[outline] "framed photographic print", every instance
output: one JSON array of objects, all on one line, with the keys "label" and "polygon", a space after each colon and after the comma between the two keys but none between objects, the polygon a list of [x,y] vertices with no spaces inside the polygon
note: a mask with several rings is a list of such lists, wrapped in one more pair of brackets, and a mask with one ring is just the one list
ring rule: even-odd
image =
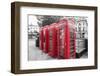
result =
[{"label": "framed photographic print", "polygon": [[91,69],[96,69],[97,67],[97,7],[91,6],[86,6],[68,5],[54,4],[38,3],[18,2],[14,2],[12,3],[11,4],[11,72],[16,74],[29,73],[51,72],[62,71],[82,70]]}]

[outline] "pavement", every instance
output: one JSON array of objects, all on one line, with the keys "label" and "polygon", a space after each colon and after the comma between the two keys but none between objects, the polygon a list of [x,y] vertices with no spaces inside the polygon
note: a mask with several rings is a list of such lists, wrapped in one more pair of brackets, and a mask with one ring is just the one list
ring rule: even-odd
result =
[{"label": "pavement", "polygon": [[29,39],[28,46],[29,47],[28,54],[29,55],[28,58],[29,56],[28,60],[47,60],[54,59],[52,57],[48,56],[49,55],[43,52],[42,53],[42,49],[41,51],[38,47],[35,46],[35,39]]},{"label": "pavement", "polygon": [[[49,56],[47,56],[49,55],[43,52],[42,53],[42,49],[41,51],[38,47],[35,46],[35,39],[29,39],[28,42],[29,40],[28,45],[28,60],[31,61],[36,60],[34,61],[39,60],[48,60],[55,59],[53,58]],[[87,58],[88,57],[88,53],[86,52],[87,53],[83,53],[85,54],[80,57],[82,58]]]}]

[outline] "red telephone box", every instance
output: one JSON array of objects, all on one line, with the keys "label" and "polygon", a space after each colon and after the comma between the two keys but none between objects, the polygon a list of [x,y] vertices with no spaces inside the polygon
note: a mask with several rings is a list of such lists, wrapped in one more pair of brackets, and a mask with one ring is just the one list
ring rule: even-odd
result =
[{"label": "red telephone box", "polygon": [[57,23],[54,23],[50,25],[49,28],[49,50],[48,55],[52,57],[57,57],[57,28],[56,30]]},{"label": "red telephone box", "polygon": [[58,43],[58,58],[63,58],[68,59],[70,55],[70,36],[69,32],[68,21],[66,20],[61,20],[60,22],[59,20],[58,27],[58,36],[57,34],[58,41],[57,39]]},{"label": "red telephone box", "polygon": [[43,27],[40,28],[39,39],[39,47],[42,51],[43,49],[43,44],[44,40],[43,31]]},{"label": "red telephone box", "polygon": [[70,19],[70,22],[68,19],[64,19],[62,20],[61,20],[57,23],[52,23],[52,24],[41,28],[40,30],[40,34],[39,39],[40,37],[40,43],[39,41],[40,45],[40,49],[44,52],[49,54],[48,55],[52,57],[64,59],[75,58],[76,56],[76,43],[75,39],[76,41],[76,36],[75,27],[73,23],[72,25],[73,21],[72,23]]},{"label": "red telephone box", "polygon": [[75,21],[74,17],[71,17],[68,21],[70,32],[70,58],[75,58],[76,56],[76,32],[75,25]]},{"label": "red telephone box", "polygon": [[43,45],[44,49],[43,50],[46,54],[49,50],[49,34],[48,25],[47,25],[44,27],[43,28],[44,40]]},{"label": "red telephone box", "polygon": [[75,29],[71,28],[70,29],[70,58],[75,58],[76,56],[76,42],[75,39],[76,41],[76,36]]},{"label": "red telephone box", "polygon": [[[75,44],[75,38],[76,40],[75,35],[76,37],[75,33],[76,35],[75,30],[75,28],[74,30],[72,25],[72,28],[70,24],[69,24],[67,19],[63,19],[65,20],[61,20],[58,24],[58,32],[57,36],[58,40],[57,39],[58,43],[58,58],[65,58],[63,59],[75,58],[76,49]],[[74,25],[74,27],[75,27],[75,26]],[[73,37],[73,38],[72,39],[72,37]]]}]

